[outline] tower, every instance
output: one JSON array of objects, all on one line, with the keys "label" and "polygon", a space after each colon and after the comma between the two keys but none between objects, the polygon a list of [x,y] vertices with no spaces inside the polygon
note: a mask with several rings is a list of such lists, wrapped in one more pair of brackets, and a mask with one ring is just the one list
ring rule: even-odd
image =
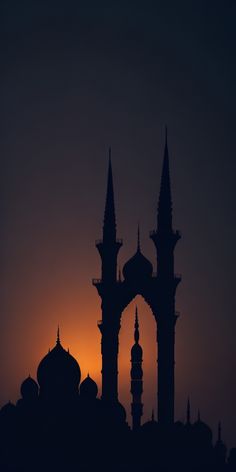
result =
[{"label": "tower", "polygon": [[109,149],[109,159],[106,196],[103,229],[103,239],[96,241],[96,246],[102,261],[101,279],[93,279],[93,284],[95,285],[102,300],[102,319],[98,324],[101,334],[102,370],[102,399],[111,403],[118,401],[118,369],[117,365],[118,351],[118,338],[120,327],[120,316],[116,301],[116,293],[119,282],[117,279],[117,255],[122,245],[122,241],[116,239],[116,223],[114,197],[112,168],[111,161],[111,149]]},{"label": "tower", "polygon": [[174,274],[174,252],[175,246],[180,237],[180,233],[173,230],[172,221],[172,203],[169,164],[169,156],[167,138],[167,128],[166,130],[164,155],[159,198],[157,216],[157,227],[156,231],[151,232],[150,236],[156,248],[157,268],[157,311],[156,315],[157,325],[158,361],[158,420],[161,425],[168,426],[174,422],[174,373],[175,357],[174,353],[175,339],[175,325],[178,316],[175,311],[175,294],[177,286],[181,279],[180,276]]},{"label": "tower", "polygon": [[157,328],[158,370],[157,383],[158,423],[166,429],[174,423],[174,366],[175,326],[178,315],[175,311],[175,292],[181,277],[174,273],[174,252],[175,246],[180,237],[180,233],[172,228],[172,204],[169,165],[169,157],[166,131],[163,165],[157,215],[157,229],[151,232],[150,236],[154,243],[156,249],[157,273],[153,273],[153,267],[151,263],[142,253],[140,245],[139,234],[137,249],[135,253],[125,264],[123,268],[123,281],[120,275],[117,281],[117,258],[119,250],[122,245],[122,241],[116,239],[116,225],[113,184],[111,162],[111,154],[109,150],[109,160],[107,190],[103,229],[103,239],[95,243],[102,261],[102,274],[101,279],[93,279],[93,283],[96,287],[101,300],[102,318],[98,323],[101,334],[102,368],[102,398],[107,401],[113,402],[118,400],[118,360],[119,334],[122,312],[138,294],[142,296],[151,309],[156,322]]},{"label": "tower", "polygon": [[139,332],[138,311],[136,306],[134,332],[134,337],[135,343],[132,347],[131,352],[131,389],[132,401],[131,406],[132,424],[132,428],[135,432],[141,425],[141,419],[143,412],[142,396],[143,388],[143,380],[142,361],[142,357],[143,353],[142,348],[139,343]]}]

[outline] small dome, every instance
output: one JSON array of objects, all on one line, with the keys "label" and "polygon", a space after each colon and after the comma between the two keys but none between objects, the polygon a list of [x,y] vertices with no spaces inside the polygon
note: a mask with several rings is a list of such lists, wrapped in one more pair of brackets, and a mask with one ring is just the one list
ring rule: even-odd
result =
[{"label": "small dome", "polygon": [[98,392],[98,388],[96,382],[88,375],[83,381],[80,386],[80,395],[82,398],[89,399],[95,399],[97,396]]},{"label": "small dome", "polygon": [[150,434],[159,432],[159,427],[158,422],[153,419],[146,422],[141,426],[141,430],[146,433]]},{"label": "small dome", "polygon": [[81,376],[80,366],[74,357],[61,346],[59,335],[55,346],[41,361],[38,367],[37,373],[37,377],[41,393],[54,394],[58,395],[63,394],[69,394],[77,392]]},{"label": "small dome", "polygon": [[2,407],[0,411],[1,416],[6,417],[10,417],[14,416],[16,408],[16,406],[10,401]]},{"label": "small dome", "polygon": [[194,432],[199,438],[200,439],[204,440],[202,441],[211,442],[212,440],[212,432],[209,426],[205,423],[199,419],[199,420],[195,422],[193,426]]},{"label": "small dome", "polygon": [[29,376],[29,377],[25,379],[21,385],[21,390],[20,388],[22,398],[27,400],[30,399],[36,399],[38,396],[38,385],[34,379]]},{"label": "small dome", "polygon": [[133,280],[150,278],[151,277],[153,272],[153,268],[151,263],[141,252],[140,248],[138,247],[137,251],[134,256],[129,259],[126,263],[123,268],[123,273],[124,279],[129,280]]}]

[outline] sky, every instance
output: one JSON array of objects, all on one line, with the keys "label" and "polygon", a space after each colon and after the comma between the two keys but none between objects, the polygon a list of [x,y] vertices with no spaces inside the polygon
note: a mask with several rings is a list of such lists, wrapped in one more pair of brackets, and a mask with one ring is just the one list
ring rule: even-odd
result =
[{"label": "sky", "polygon": [[[39,361],[55,343],[57,327],[60,323],[62,343],[80,363],[83,378],[89,373],[97,382],[101,392],[101,374],[100,335],[96,322],[101,318],[100,301],[92,282],[92,277],[100,277],[100,261],[94,242],[101,237],[105,196],[109,145],[112,153],[118,236],[124,241],[118,261],[120,268],[135,253],[137,224],[140,223],[142,252],[155,264],[155,250],[148,231],[156,228],[156,213],[164,146],[164,129],[167,124],[175,228],[181,230],[182,238],[175,250],[175,269],[183,278],[177,290],[176,309],[181,313],[176,326],[176,419],[184,420],[187,399],[190,395],[193,422],[200,407],[202,419],[216,431],[218,420],[222,420],[222,435],[230,447],[236,444],[236,399],[235,231],[235,87],[236,5],[234,1],[149,1],[123,2],[1,1],[1,120],[0,143],[1,166],[0,297],[1,310],[0,321],[0,406],[9,400],[17,401],[22,380],[30,374],[35,377]],[[134,310],[137,303],[140,319],[140,339],[144,353],[144,420],[149,419],[153,407],[156,415],[156,351],[154,318],[142,299],[138,296],[123,313],[120,337],[119,372],[119,389],[120,399],[130,415],[130,351],[133,341]]]}]

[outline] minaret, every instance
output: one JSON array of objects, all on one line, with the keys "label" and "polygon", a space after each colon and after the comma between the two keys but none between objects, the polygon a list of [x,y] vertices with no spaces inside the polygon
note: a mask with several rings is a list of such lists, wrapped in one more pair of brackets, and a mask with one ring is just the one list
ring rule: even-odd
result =
[{"label": "minaret", "polygon": [[227,449],[223,441],[222,440],[222,433],[221,422],[219,422],[218,425],[218,435],[217,440],[215,446],[215,453],[216,465],[217,465],[219,469],[223,470],[223,468],[225,465],[227,450]]},{"label": "minaret", "polygon": [[156,317],[158,326],[157,333],[158,355],[158,423],[164,427],[169,427],[174,421],[174,370],[175,358],[174,354],[175,336],[175,325],[177,317],[175,311],[175,293],[177,286],[180,281],[180,277],[174,274],[174,248],[180,236],[179,232],[173,230],[172,223],[172,203],[169,164],[169,157],[167,137],[167,130],[166,128],[163,165],[162,170],[160,190],[157,215],[157,230],[151,232],[150,236],[154,243],[156,248],[157,262],[157,277],[158,289],[156,307]]},{"label": "minaret", "polygon": [[141,347],[139,343],[139,332],[138,311],[136,306],[135,316],[134,337],[135,343],[131,350],[131,389],[132,401],[131,405],[132,425],[132,429],[135,431],[140,428],[141,424],[141,419],[143,412],[142,396],[143,390],[143,385],[142,356],[143,352]]},{"label": "minaret", "polygon": [[102,300],[102,319],[98,324],[102,337],[101,341],[102,363],[102,399],[111,403],[118,400],[118,338],[120,327],[120,313],[117,313],[116,303],[115,305],[117,286],[117,255],[122,245],[122,241],[116,239],[116,225],[113,182],[111,159],[111,149],[109,149],[109,157],[107,187],[103,227],[103,239],[95,242],[100,255],[102,264],[101,275],[101,279],[93,279],[93,284],[95,285]]},{"label": "minaret", "polygon": [[117,255],[119,250],[122,245],[122,242],[116,240],[116,225],[115,210],[114,197],[113,180],[111,160],[111,148],[109,148],[109,162],[108,167],[107,188],[105,206],[103,225],[103,239],[96,242],[96,246],[98,250],[101,257],[102,263],[102,279],[103,283],[109,285],[116,282],[117,264]]}]

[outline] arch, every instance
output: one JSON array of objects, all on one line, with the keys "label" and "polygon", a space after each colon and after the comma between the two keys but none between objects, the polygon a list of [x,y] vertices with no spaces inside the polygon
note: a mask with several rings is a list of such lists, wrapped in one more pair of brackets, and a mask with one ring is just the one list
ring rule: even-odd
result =
[{"label": "arch", "polygon": [[135,308],[137,305],[138,309],[140,341],[139,342],[143,350],[143,389],[142,402],[144,406],[143,413],[143,421],[150,418],[152,407],[156,410],[157,404],[156,393],[152,386],[157,384],[157,351],[155,321],[152,315],[150,308],[141,295],[137,295],[124,310],[122,314],[121,328],[119,335],[118,374],[119,372],[118,383],[119,401],[125,405],[127,412],[127,419],[131,422],[130,406],[132,398],[130,393],[131,381],[130,375],[131,365],[131,349],[134,343],[134,330]]}]

